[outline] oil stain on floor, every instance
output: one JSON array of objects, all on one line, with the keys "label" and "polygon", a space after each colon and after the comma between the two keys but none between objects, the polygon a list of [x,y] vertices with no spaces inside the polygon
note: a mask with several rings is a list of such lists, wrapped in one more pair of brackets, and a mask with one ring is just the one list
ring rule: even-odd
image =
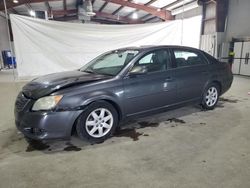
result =
[{"label": "oil stain on floor", "polygon": [[219,97],[219,101],[231,103],[236,103],[240,100],[234,99],[230,99],[221,97],[220,99]]},{"label": "oil stain on floor", "polygon": [[[139,130],[148,127],[158,127],[159,125],[159,123],[157,122],[152,122],[142,121],[136,123],[139,125],[138,127],[122,128],[117,129],[113,136],[114,137],[126,137],[130,138],[134,141],[138,141],[140,136],[145,136],[145,137],[149,136],[149,134],[145,134],[142,132],[137,131]],[[26,150],[26,152],[31,152],[36,150],[43,151],[47,150],[48,151],[53,151],[48,143],[44,143],[40,141],[28,141],[29,144]],[[79,151],[83,149],[74,145],[70,142],[66,142],[63,149],[61,150],[66,151]],[[174,122],[176,124],[173,126],[177,126],[177,124],[182,124],[186,123],[184,120],[176,118],[171,118],[165,121],[166,122],[170,122],[170,123]]]},{"label": "oil stain on floor", "polygon": [[47,144],[40,141],[32,140],[28,141],[29,145],[27,147],[26,152],[31,152],[37,150],[41,151],[44,150],[48,149],[50,146]]},{"label": "oil stain on floor", "polygon": [[137,132],[135,128],[126,128],[122,129],[117,129],[117,130],[114,135],[114,137],[128,137],[132,139],[134,141],[135,141],[139,140],[139,136],[143,135],[143,133],[141,133]]},{"label": "oil stain on floor", "polygon": [[69,142],[68,141],[65,145],[67,146],[62,150],[67,151],[80,151],[81,149],[81,148],[76,146]]},{"label": "oil stain on floor", "polygon": [[175,123],[185,124],[186,122],[184,120],[176,118],[169,118],[167,121],[171,122],[170,123],[174,122]]},{"label": "oil stain on floor", "polygon": [[136,122],[141,126],[138,128],[154,127],[158,127],[159,125],[159,123],[153,122],[148,122],[144,121],[142,122]]}]

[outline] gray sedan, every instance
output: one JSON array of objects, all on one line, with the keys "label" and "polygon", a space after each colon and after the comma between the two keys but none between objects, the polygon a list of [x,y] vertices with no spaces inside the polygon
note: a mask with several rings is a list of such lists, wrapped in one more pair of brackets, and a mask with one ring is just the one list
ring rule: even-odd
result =
[{"label": "gray sedan", "polygon": [[121,121],[127,118],[150,113],[169,108],[173,106],[178,106],[193,103],[201,104],[203,108],[211,110],[216,106],[219,97],[230,88],[233,78],[229,64],[221,62],[204,52],[194,48],[175,46],[147,46],[145,47],[133,47],[114,50],[101,55],[87,64],[79,70],[57,73],[43,76],[33,80],[25,85],[17,97],[15,105],[15,118],[17,127],[27,138],[38,140],[69,138],[74,130],[80,138],[93,142],[102,142],[113,134]]}]

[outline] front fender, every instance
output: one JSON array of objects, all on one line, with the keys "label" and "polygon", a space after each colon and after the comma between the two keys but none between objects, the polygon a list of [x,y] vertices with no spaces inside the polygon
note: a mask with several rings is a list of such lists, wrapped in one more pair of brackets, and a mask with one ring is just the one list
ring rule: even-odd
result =
[{"label": "front fender", "polygon": [[59,111],[67,111],[84,110],[90,104],[96,101],[101,100],[105,100],[111,103],[117,110],[120,116],[121,119],[123,115],[122,105],[122,101],[121,103],[120,100],[121,97],[119,93],[116,94],[108,91],[94,91],[96,92],[86,93],[81,94],[74,96],[67,96],[61,101],[56,110]]}]

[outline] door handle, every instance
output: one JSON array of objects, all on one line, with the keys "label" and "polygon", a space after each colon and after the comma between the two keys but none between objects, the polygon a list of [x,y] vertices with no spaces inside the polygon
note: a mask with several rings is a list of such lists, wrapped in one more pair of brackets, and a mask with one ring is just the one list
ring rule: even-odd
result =
[{"label": "door handle", "polygon": [[165,80],[166,82],[170,82],[174,80],[172,77],[167,77]]}]

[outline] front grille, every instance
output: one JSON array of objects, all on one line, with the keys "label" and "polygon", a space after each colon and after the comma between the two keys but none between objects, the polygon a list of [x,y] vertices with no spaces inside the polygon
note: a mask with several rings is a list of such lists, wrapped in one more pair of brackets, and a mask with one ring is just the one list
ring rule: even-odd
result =
[{"label": "front grille", "polygon": [[22,111],[27,103],[28,103],[29,99],[25,97],[22,93],[23,92],[20,92],[17,97],[15,105],[16,110],[18,111]]}]

